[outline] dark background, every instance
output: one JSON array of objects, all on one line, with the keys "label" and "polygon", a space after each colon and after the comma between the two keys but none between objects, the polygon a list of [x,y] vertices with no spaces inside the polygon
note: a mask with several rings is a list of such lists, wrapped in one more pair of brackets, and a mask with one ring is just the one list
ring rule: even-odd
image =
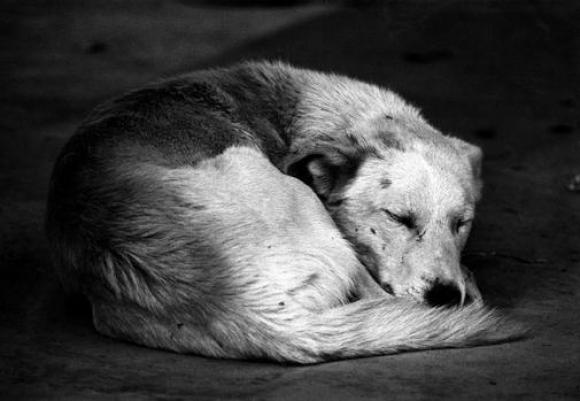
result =
[{"label": "dark background", "polygon": [[[0,397],[7,399],[101,400],[106,399],[321,399],[456,399],[578,399],[580,395],[580,194],[569,183],[580,172],[580,2],[571,1],[404,1],[284,2],[286,6],[269,7],[267,2],[216,2],[204,1],[4,1],[0,6],[0,70]],[[222,65],[248,58],[280,59],[306,67],[342,73],[392,88],[420,107],[434,126],[484,147],[484,196],[464,260],[475,272],[486,299],[536,328],[532,338],[513,343],[468,349],[428,351],[331,363],[307,367],[287,367],[266,363],[222,361],[152,350],[108,339],[94,333],[86,303],[63,294],[50,267],[42,220],[48,179],[56,154],[85,114],[99,102],[159,77],[208,66]]]}]

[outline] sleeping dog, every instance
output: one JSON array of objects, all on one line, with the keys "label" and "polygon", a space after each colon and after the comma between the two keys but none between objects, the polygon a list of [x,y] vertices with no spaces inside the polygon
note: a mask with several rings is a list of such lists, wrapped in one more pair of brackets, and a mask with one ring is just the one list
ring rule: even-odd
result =
[{"label": "sleeping dog", "polygon": [[306,70],[279,63],[245,63],[228,68],[201,71],[149,85],[96,108],[62,150],[53,171],[48,202],[47,226],[55,267],[65,285],[86,295],[91,303],[94,324],[99,333],[149,346],[222,358],[266,358],[284,362],[307,363],[428,348],[467,346],[507,340],[520,336],[519,328],[484,306],[472,275],[460,263],[460,254],[468,236],[480,190],[481,149],[458,139],[443,135],[424,120],[418,111],[391,91],[344,77]]}]

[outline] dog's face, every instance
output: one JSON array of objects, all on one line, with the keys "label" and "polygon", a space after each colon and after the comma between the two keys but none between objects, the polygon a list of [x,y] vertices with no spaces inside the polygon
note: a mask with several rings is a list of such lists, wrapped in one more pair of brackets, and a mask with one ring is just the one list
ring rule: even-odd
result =
[{"label": "dog's face", "polygon": [[372,157],[365,160],[359,168],[356,175],[343,191],[332,194],[327,203],[329,212],[344,234],[355,247],[362,262],[386,291],[396,296],[413,298],[434,305],[463,303],[465,297],[472,300],[480,297],[460,265],[460,255],[469,234],[474,216],[478,190],[468,163],[459,156],[451,153],[440,159],[416,152],[405,152],[392,150],[382,158]]},{"label": "dog's face", "polygon": [[357,162],[336,153],[328,152],[306,161],[306,172],[310,177],[310,184],[320,196],[337,225],[356,250],[361,261],[385,291],[395,296],[409,298],[435,306],[452,305],[482,300],[471,274],[460,263],[460,256],[469,234],[480,190],[479,175],[481,156],[479,148],[457,139],[438,135],[438,141],[427,142],[421,141],[393,147],[372,147],[373,151],[365,153]]}]

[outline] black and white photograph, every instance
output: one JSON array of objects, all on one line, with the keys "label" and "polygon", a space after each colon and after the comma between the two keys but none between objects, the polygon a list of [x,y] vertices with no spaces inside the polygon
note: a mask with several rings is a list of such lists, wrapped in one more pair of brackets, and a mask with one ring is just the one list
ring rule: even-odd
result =
[{"label": "black and white photograph", "polygon": [[0,400],[164,400],[446,400],[580,400],[580,1],[561,0],[4,0],[0,6],[0,111]]}]

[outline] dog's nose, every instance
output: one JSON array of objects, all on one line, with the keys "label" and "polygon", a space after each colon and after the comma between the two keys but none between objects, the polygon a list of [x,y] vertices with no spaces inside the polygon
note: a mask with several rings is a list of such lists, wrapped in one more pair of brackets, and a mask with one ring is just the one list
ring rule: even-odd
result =
[{"label": "dog's nose", "polygon": [[453,283],[435,282],[431,288],[425,293],[425,301],[431,306],[455,306],[461,304],[461,299],[462,297],[460,289]]}]

